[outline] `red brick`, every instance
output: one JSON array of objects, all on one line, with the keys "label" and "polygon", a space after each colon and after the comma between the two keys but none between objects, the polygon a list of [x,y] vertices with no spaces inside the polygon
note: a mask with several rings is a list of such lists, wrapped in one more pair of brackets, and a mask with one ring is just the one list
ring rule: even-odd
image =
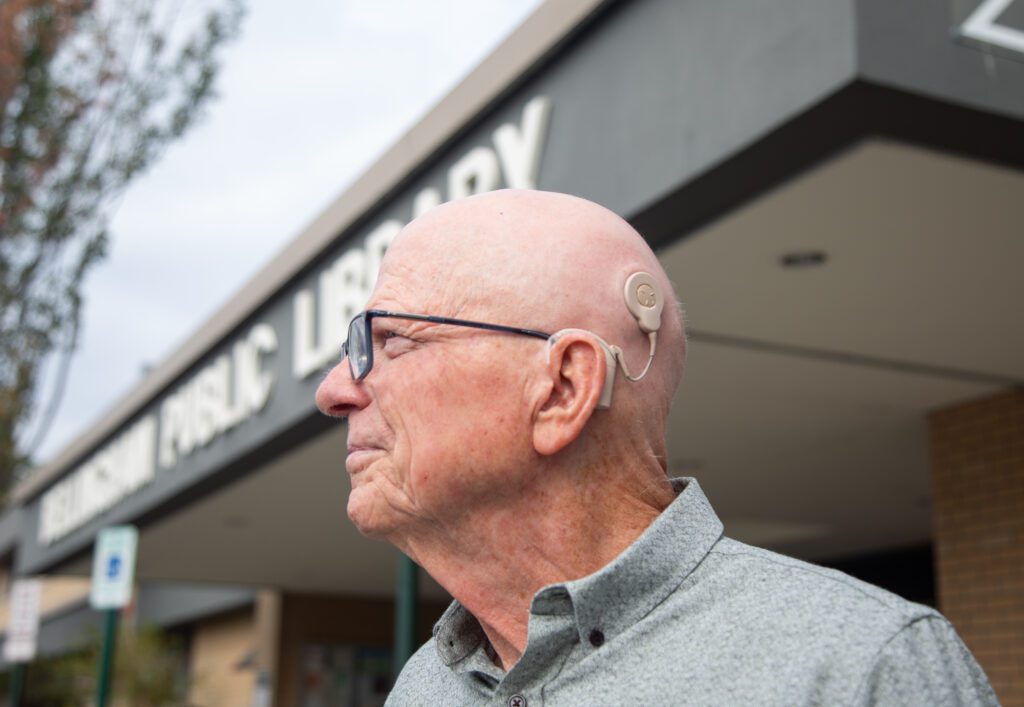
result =
[{"label": "red brick", "polygon": [[989,676],[1003,705],[1024,705],[1024,390],[1015,390],[937,410],[929,416],[932,468],[933,520],[938,596],[941,608],[952,621]]}]

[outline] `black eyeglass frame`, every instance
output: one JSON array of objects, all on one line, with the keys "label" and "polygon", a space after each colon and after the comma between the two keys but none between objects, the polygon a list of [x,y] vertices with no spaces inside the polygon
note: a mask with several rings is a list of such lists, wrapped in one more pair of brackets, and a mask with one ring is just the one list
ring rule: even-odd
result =
[{"label": "black eyeglass frame", "polygon": [[[348,336],[342,347],[343,356],[348,359],[351,376],[354,381],[362,381],[372,369],[374,365],[372,319],[377,318],[394,318],[456,326],[523,335],[548,340],[553,335],[537,330],[440,316],[394,312],[385,310],[371,309],[357,314],[350,323],[348,329]],[[364,370],[358,372],[357,367],[349,353],[349,341],[353,339],[353,327],[359,326],[362,318],[364,341],[368,342]]]}]

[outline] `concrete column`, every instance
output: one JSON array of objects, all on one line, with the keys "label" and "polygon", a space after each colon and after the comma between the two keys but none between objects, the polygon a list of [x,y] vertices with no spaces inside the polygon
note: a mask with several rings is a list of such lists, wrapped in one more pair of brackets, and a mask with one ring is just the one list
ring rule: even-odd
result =
[{"label": "concrete column", "polygon": [[280,692],[277,688],[279,680],[279,667],[281,638],[282,596],[278,590],[261,590],[257,596],[255,610],[255,630],[257,681],[256,687],[257,695],[253,703],[258,707],[278,707],[281,703],[279,699]]},{"label": "concrete column", "polygon": [[940,610],[951,620],[990,678],[1003,705],[1024,705],[1024,390],[1015,390],[982,399],[961,403],[929,414],[932,473],[937,591]]}]

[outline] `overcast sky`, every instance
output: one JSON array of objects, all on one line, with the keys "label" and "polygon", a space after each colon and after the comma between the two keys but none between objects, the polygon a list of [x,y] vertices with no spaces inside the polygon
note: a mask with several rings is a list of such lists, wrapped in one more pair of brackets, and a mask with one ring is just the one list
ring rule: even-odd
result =
[{"label": "overcast sky", "polygon": [[430,0],[250,0],[240,39],[228,47],[218,85],[219,98],[209,106],[204,121],[126,192],[112,221],[110,256],[89,274],[81,339],[61,409],[36,459],[50,459],[139,382],[146,367],[157,364],[190,335],[392,143],[540,4],[540,0]]}]

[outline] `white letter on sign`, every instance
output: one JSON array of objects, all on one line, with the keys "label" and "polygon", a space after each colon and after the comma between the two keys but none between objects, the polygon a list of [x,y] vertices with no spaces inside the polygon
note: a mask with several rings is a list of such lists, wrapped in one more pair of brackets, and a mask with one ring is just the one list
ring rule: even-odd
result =
[{"label": "white letter on sign", "polygon": [[448,192],[449,200],[455,200],[475,194],[491,191],[498,187],[500,170],[497,158],[492,149],[485,147],[476,147],[454,164],[449,171],[448,179],[449,183]]},{"label": "white letter on sign", "polygon": [[550,112],[550,101],[545,97],[535,97],[524,108],[521,128],[511,123],[505,124],[496,130],[493,137],[504,174],[506,186],[512,188],[535,189],[540,164],[540,160]]}]

